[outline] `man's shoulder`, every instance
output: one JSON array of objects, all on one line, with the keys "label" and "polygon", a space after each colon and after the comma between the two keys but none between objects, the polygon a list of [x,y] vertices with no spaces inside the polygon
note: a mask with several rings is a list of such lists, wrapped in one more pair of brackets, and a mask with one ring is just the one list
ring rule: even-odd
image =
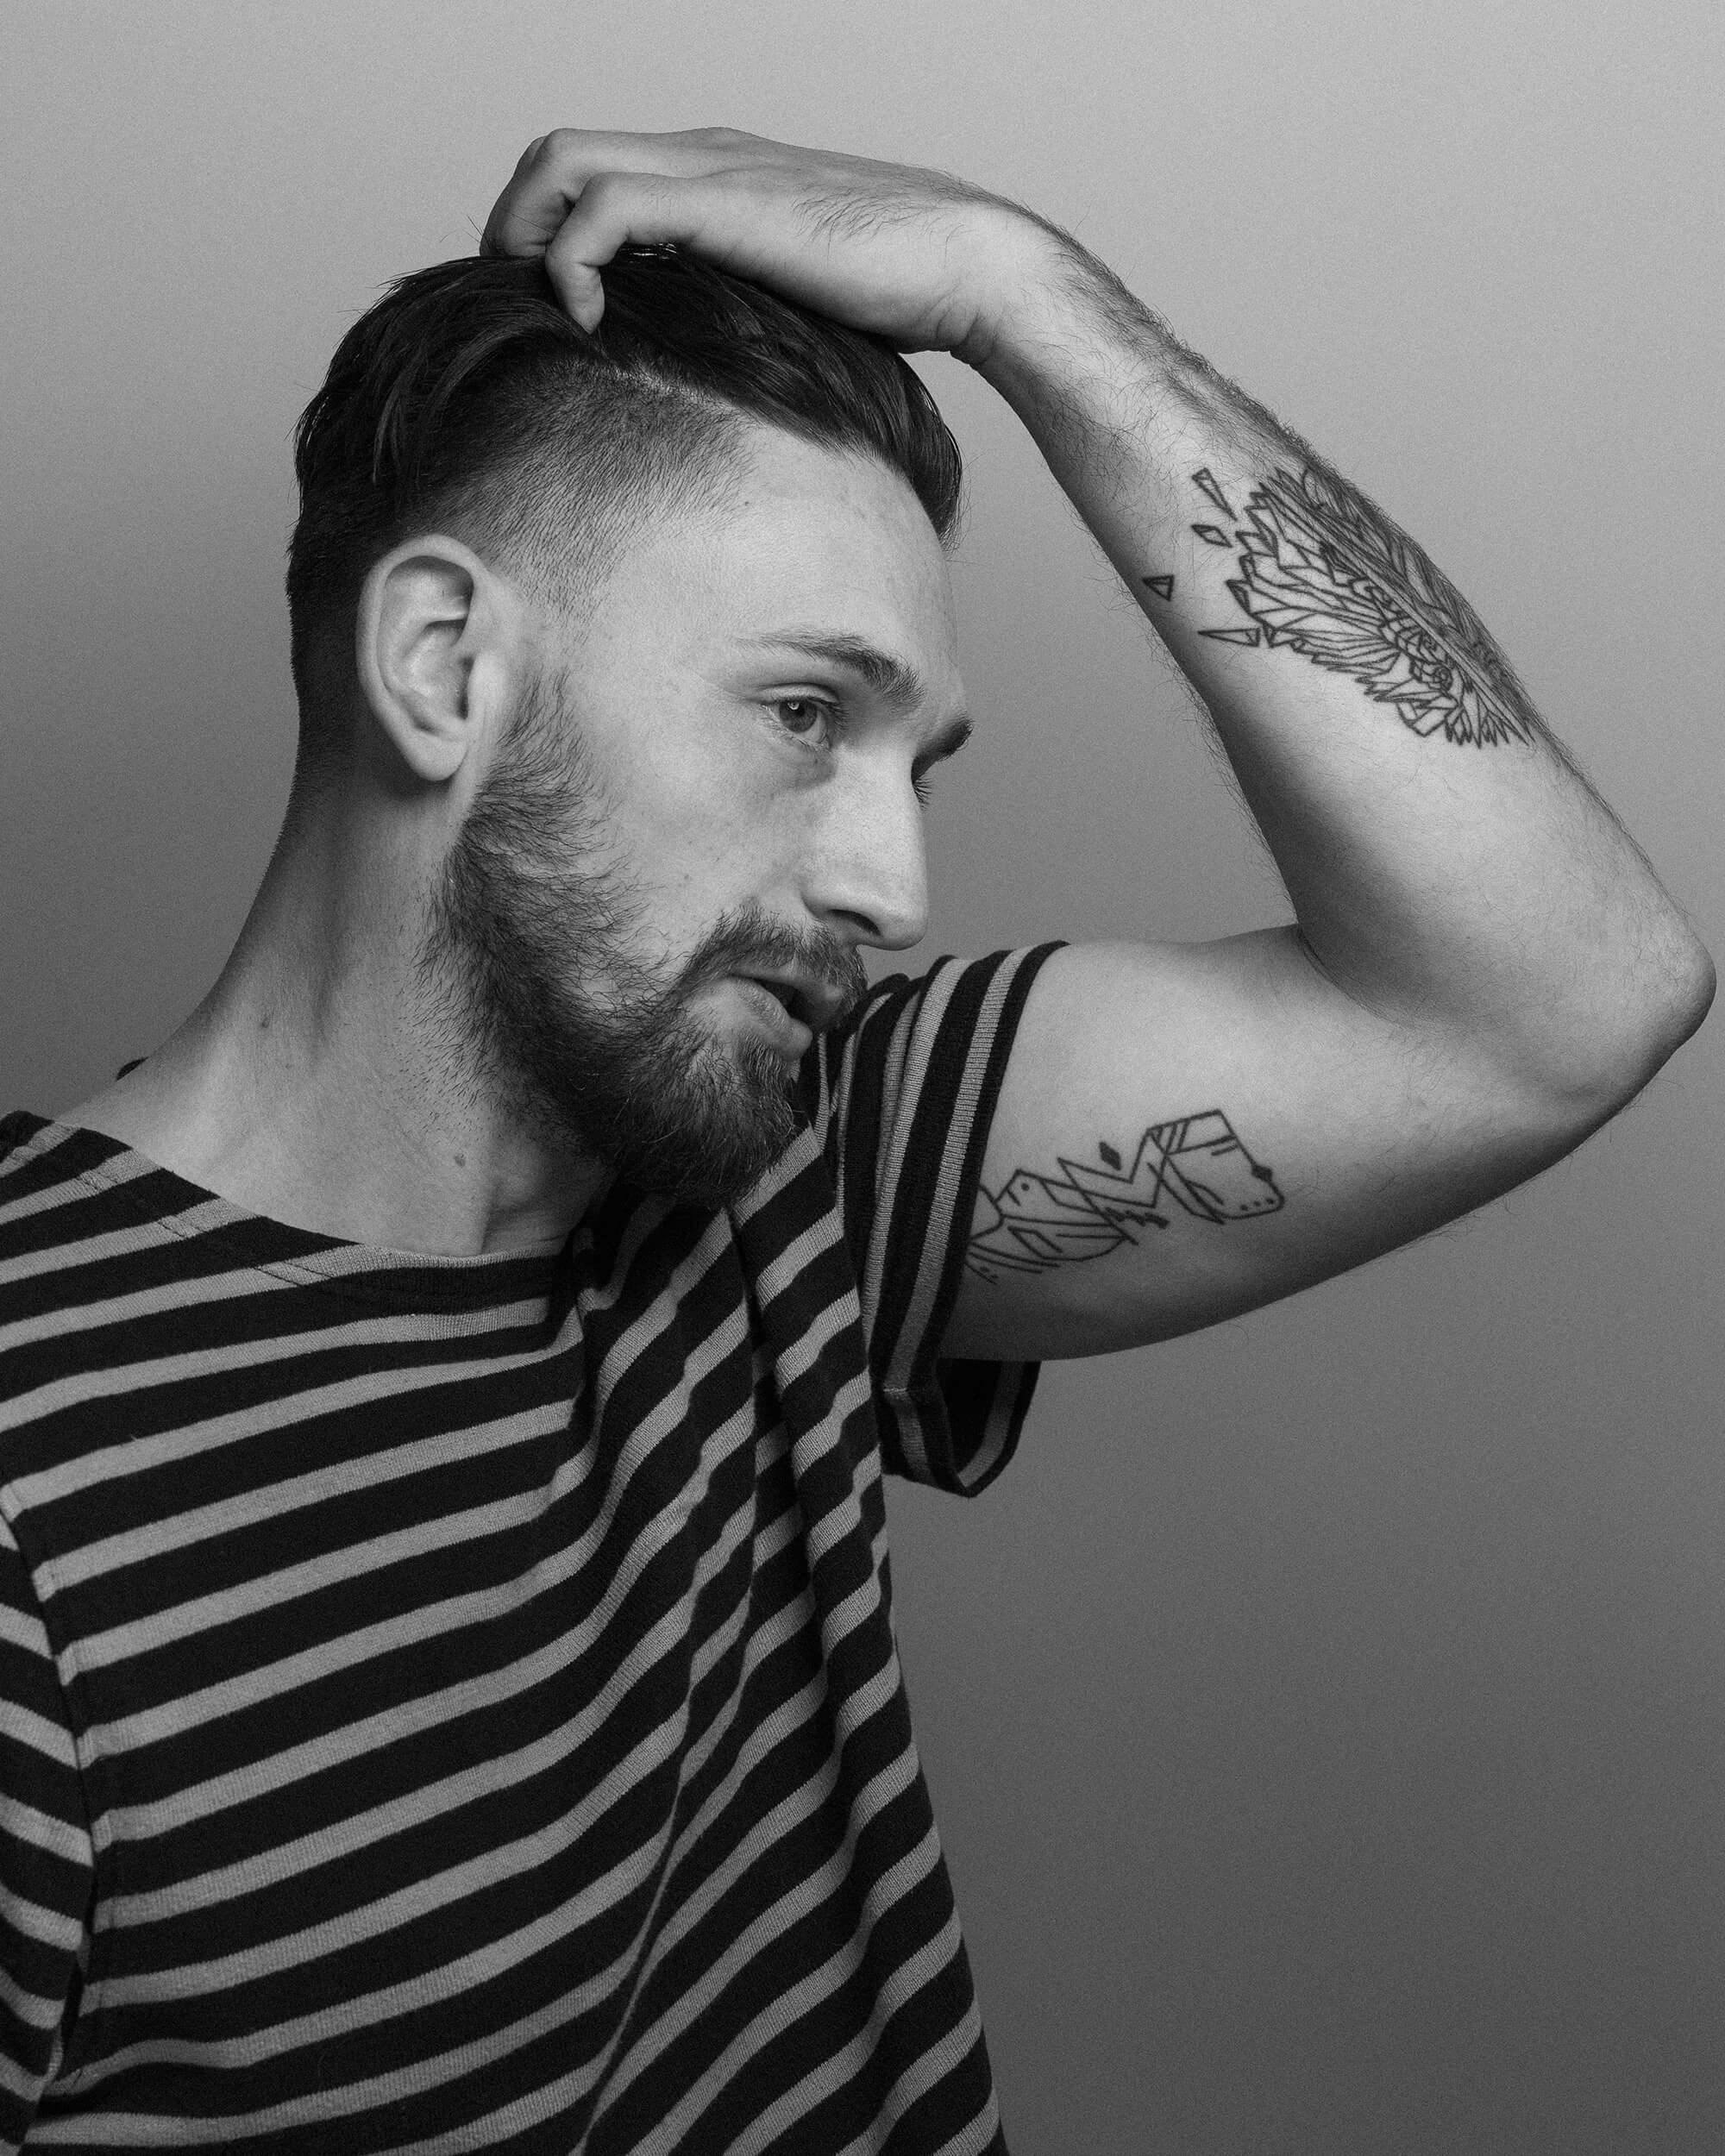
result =
[{"label": "man's shoulder", "polygon": [[0,1293],[32,1252],[79,1237],[80,1230],[70,1209],[86,1204],[97,1193],[86,1177],[109,1148],[108,1143],[73,1125],[59,1124],[33,1112],[19,1110],[0,1116]]},{"label": "man's shoulder", "polygon": [[129,1218],[115,1164],[126,1151],[116,1141],[80,1126],[21,1110],[0,1116],[0,1288],[32,1270],[31,1258],[87,1239],[111,1219]]},{"label": "man's shoulder", "polygon": [[[0,1117],[0,1438],[37,1418],[60,1382],[75,1377],[85,1364],[91,1283],[95,1269],[104,1268],[104,1296],[118,1286],[127,1255],[151,1240],[147,1219],[124,1194],[123,1148],[98,1134],[23,1110]],[[0,1457],[0,1480],[11,1470]]]}]

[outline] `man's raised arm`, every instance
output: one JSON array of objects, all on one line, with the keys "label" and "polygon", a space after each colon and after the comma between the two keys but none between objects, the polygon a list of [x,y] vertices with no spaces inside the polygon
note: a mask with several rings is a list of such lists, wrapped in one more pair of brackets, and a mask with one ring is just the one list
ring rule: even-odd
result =
[{"label": "man's raised arm", "polygon": [[[626,241],[673,240],[906,349],[945,348],[969,361],[1008,400],[1207,707],[1290,893],[1296,924],[1205,945],[1101,945],[1058,953],[1034,987],[991,1132],[967,1284],[946,1338],[953,1354],[1062,1355],[1116,1348],[1214,1321],[1343,1269],[1474,1206],[1563,1154],[1628,1100],[1706,1013],[1712,966],[1633,842],[1552,739],[1477,614],[1415,543],[1302,442],[1195,356],[1077,243],[1025,211],[938,176],[705,131],[675,137],[557,135],[531,149],[487,228],[490,244],[540,248],[574,312],[598,317],[603,263]],[[1050,754],[1082,753],[1082,719],[1062,712]]]}]

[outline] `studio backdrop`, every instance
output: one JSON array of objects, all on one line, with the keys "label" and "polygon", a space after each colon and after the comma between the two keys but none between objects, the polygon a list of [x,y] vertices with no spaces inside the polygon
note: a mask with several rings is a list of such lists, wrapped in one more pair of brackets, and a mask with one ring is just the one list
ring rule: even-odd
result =
[{"label": "studio backdrop", "polygon": [[[280,572],[292,511],[289,433],[343,330],[392,275],[465,251],[527,140],[556,124],[660,129],[716,122],[957,171],[1071,229],[1197,347],[1328,454],[1423,542],[1489,619],[1536,698],[1718,953],[1725,945],[1721,737],[1725,18],[1713,0],[8,0],[0,24],[0,1108],[63,1109],[171,1031],[219,968],[270,851],[294,738]],[[1340,2156],[1704,2156],[1725,2147],[1725,1413],[1722,1394],[1722,1029],[1716,1018],[1633,1108],[1566,1164],[1452,1231],[1278,1307],[1154,1351],[1048,1369],[1013,1468],[974,1505],[891,1490],[900,1644],[1016,2151]],[[969,531],[957,570],[975,743],[929,811],[934,924],[914,962],[1057,937],[1210,937],[1289,917],[1284,899],[1175,674],[1004,406],[960,366],[919,361],[969,458]]]}]

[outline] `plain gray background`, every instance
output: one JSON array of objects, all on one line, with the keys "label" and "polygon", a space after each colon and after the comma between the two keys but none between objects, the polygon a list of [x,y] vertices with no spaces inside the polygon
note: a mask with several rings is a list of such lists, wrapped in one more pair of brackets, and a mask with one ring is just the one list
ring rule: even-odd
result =
[{"label": "plain gray background", "polygon": [[[1422,540],[1471,596],[1717,954],[1725,944],[1719,867],[1725,33],[1716,0],[873,0],[66,3],[0,6],[0,1104],[62,1108],[170,1031],[220,966],[274,837],[293,740],[279,569],[292,508],[287,436],[343,329],[394,273],[466,251],[526,140],[556,123],[655,128],[719,122],[955,169],[1064,222],[1212,358],[1313,439]],[[1570,1163],[1456,1230],[1277,1307],[1159,1350],[1048,1369],[1014,1470],[975,1506],[892,1491],[901,1642],[1017,2151],[1681,2153],[1725,2149],[1725,1464],[1721,1457],[1722,1037],[1716,1019],[1628,1113]],[[930,956],[1059,936],[1210,936],[1287,915],[1177,685],[1003,406],[952,362],[924,365],[970,459],[972,517],[958,578],[977,743],[937,788]]]}]

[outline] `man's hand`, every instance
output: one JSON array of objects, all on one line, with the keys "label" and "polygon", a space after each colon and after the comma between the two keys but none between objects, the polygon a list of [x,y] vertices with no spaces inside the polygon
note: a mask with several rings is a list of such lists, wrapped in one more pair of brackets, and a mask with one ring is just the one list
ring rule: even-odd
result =
[{"label": "man's hand", "polygon": [[481,245],[485,253],[543,256],[552,282],[573,318],[592,330],[603,315],[602,269],[624,245],[672,242],[845,324],[881,335],[902,351],[940,349],[979,366],[991,354],[1005,316],[1033,274],[1032,260],[1053,244],[1050,232],[1026,211],[946,174],[780,143],[722,128],[658,135],[559,129],[531,143],[488,218]]}]

